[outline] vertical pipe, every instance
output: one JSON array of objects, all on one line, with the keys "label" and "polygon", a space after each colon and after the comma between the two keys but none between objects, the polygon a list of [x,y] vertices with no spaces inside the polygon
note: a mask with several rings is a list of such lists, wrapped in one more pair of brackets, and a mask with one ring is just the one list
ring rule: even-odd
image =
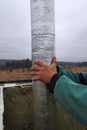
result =
[{"label": "vertical pipe", "polygon": [[[46,63],[50,64],[52,57],[55,56],[55,26],[54,9],[54,0],[31,0],[31,26],[32,44],[32,60],[34,65],[34,61],[38,59],[41,60]],[[49,97],[46,89],[45,84],[39,81],[36,81],[34,82],[33,83],[34,102],[34,129],[37,130],[46,130],[50,129],[48,124],[49,116]]]},{"label": "vertical pipe", "polygon": [[0,87],[0,130],[3,130],[3,114],[4,110],[3,97],[3,87]]}]

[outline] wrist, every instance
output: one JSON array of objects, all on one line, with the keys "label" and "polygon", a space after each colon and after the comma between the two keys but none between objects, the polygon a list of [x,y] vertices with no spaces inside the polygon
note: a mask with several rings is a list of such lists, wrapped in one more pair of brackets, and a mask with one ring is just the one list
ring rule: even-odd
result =
[{"label": "wrist", "polygon": [[49,91],[53,93],[54,91],[55,86],[58,79],[59,79],[59,75],[58,74],[54,74],[51,79],[49,83],[48,85],[47,83],[47,89],[48,87]]}]

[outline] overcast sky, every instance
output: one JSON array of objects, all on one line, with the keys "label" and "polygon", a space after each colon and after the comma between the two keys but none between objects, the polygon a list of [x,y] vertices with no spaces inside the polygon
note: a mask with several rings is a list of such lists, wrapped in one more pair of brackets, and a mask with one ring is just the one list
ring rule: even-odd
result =
[{"label": "overcast sky", "polygon": [[[56,40],[56,54],[57,60],[64,61],[87,61],[87,0],[55,0],[55,16]],[[18,59],[31,58],[31,41],[30,36],[31,38],[30,31],[31,31],[30,24],[30,0],[0,0],[0,59]]]}]

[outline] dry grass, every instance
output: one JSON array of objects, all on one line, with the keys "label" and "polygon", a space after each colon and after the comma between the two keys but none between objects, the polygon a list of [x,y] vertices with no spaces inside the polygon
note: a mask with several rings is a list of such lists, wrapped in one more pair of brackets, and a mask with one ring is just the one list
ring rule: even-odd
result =
[{"label": "dry grass", "polygon": [[[30,73],[30,69],[26,69],[22,68],[24,69],[15,69],[12,71],[7,70],[9,69],[4,70],[0,70],[0,81],[4,81],[17,80],[27,80],[31,79]],[[79,72],[77,73],[82,72],[87,72],[87,67],[73,67],[67,66],[63,68],[66,68],[64,69],[70,70],[74,72]]]},{"label": "dry grass", "polygon": [[79,73],[82,72],[87,72],[87,67],[73,67],[67,66],[63,68],[65,68],[65,69],[75,72]]},{"label": "dry grass", "polygon": [[1,71],[3,70],[0,70],[0,81],[4,81],[17,80],[27,80],[31,79],[30,72],[30,70],[28,69],[14,69],[13,71],[5,70]]}]

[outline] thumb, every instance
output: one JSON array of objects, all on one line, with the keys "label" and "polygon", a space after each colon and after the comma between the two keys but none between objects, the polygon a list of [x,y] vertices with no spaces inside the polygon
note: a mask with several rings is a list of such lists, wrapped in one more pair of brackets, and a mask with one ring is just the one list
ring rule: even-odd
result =
[{"label": "thumb", "polygon": [[56,66],[56,57],[53,57],[51,61],[51,64],[55,64]]}]

